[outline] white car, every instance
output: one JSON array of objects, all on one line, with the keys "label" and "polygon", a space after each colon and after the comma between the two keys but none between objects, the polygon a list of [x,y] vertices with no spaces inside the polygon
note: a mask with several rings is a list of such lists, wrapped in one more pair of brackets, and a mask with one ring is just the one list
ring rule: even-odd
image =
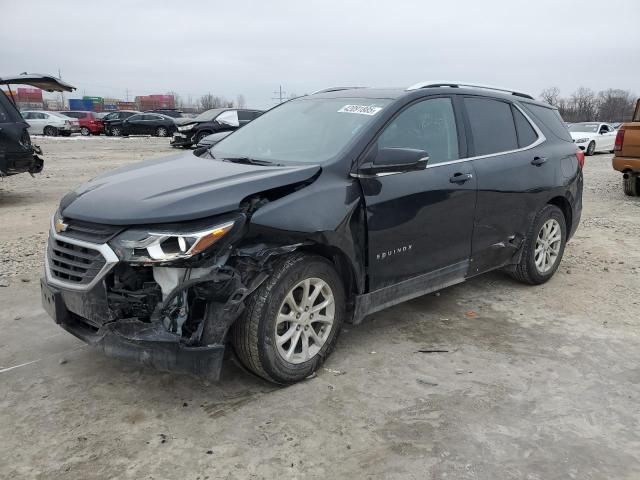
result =
[{"label": "white car", "polygon": [[80,126],[78,120],[56,112],[44,111],[22,111],[22,116],[27,122],[29,126],[28,130],[31,135],[36,134],[40,134],[48,136],[56,136],[61,135],[68,136],[72,133],[80,132]]},{"label": "white car", "polygon": [[583,122],[571,124],[568,129],[577,146],[584,151],[586,155],[592,155],[596,152],[606,152],[613,153],[616,135],[616,129],[609,124],[596,122]]}]

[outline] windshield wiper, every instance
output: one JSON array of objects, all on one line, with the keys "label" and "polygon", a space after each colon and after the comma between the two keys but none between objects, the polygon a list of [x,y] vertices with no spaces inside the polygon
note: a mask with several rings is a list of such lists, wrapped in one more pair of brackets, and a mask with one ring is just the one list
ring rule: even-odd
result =
[{"label": "windshield wiper", "polygon": [[255,165],[264,166],[282,166],[280,164],[265,160],[261,160],[255,159],[248,157],[231,157],[227,158],[223,158],[220,160],[236,163]]}]

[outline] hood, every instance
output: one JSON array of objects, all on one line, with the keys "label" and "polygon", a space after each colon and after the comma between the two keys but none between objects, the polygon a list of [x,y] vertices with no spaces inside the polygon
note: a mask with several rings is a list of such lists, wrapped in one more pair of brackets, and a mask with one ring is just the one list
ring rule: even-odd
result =
[{"label": "hood", "polygon": [[194,120],[194,118],[186,117],[177,117],[179,118],[174,118],[175,123],[178,125],[183,125],[191,123],[196,123],[192,120]]},{"label": "hood", "polygon": [[569,132],[571,136],[574,140],[583,138],[587,138],[590,139],[596,136],[596,134],[592,132]]},{"label": "hood", "polygon": [[221,214],[238,209],[242,200],[248,196],[259,192],[308,180],[320,171],[320,165],[262,166],[239,164],[195,156],[190,152],[158,160],[147,161],[99,176],[84,184],[63,198],[60,205],[61,214],[65,217],[89,222],[116,225],[167,223],[190,220]]},{"label": "hood", "polygon": [[60,92],[65,91],[70,92],[76,89],[76,88],[51,75],[33,74],[22,73],[18,75],[0,76],[0,84],[20,84],[33,86],[49,92]]},{"label": "hood", "polygon": [[203,138],[198,144],[198,146],[204,146],[208,147],[212,146],[216,144],[224,138],[234,132],[230,131],[224,131],[209,135]]}]

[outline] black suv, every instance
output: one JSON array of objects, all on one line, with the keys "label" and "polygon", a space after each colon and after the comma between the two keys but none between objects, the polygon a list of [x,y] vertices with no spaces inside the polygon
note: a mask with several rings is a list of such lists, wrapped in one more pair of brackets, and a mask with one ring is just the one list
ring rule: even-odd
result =
[{"label": "black suv", "polygon": [[206,137],[212,134],[225,131],[233,131],[260,116],[264,112],[257,110],[222,108],[218,108],[205,111],[193,119],[182,122],[179,126],[171,141],[171,145],[175,147],[183,147],[187,148],[197,144]]},{"label": "black suv", "polygon": [[[39,157],[42,153],[39,147],[32,144],[28,131],[29,125],[23,118],[13,102],[4,92],[0,89],[0,177],[22,173],[39,173],[43,167],[43,160]],[[0,85],[22,84],[29,85],[51,92],[56,91],[72,91],[76,89],[53,76],[38,74],[25,74],[8,77],[0,77]],[[12,91],[8,89],[10,96]]]},{"label": "black suv", "polygon": [[217,378],[226,344],[231,343],[242,364],[269,381],[285,384],[305,379],[329,355],[344,321],[359,323],[366,315],[495,269],[504,269],[521,282],[536,285],[548,281],[558,269],[566,243],[576,230],[581,216],[584,154],[576,148],[557,110],[523,93],[445,83],[417,85],[405,90],[329,89],[279,105],[221,141],[201,157],[188,154],[133,165],[93,179],[63,198],[52,222],[42,285],[43,303],[50,315],[65,329],[110,355],[132,359],[162,369],[181,370]]}]

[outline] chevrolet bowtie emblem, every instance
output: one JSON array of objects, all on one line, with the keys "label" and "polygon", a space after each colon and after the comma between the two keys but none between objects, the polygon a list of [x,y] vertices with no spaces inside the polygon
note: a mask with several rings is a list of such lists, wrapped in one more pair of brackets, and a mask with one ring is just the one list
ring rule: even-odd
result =
[{"label": "chevrolet bowtie emblem", "polygon": [[56,219],[54,227],[56,232],[58,233],[66,231],[68,227],[68,224],[65,223],[61,220],[63,219]]}]

